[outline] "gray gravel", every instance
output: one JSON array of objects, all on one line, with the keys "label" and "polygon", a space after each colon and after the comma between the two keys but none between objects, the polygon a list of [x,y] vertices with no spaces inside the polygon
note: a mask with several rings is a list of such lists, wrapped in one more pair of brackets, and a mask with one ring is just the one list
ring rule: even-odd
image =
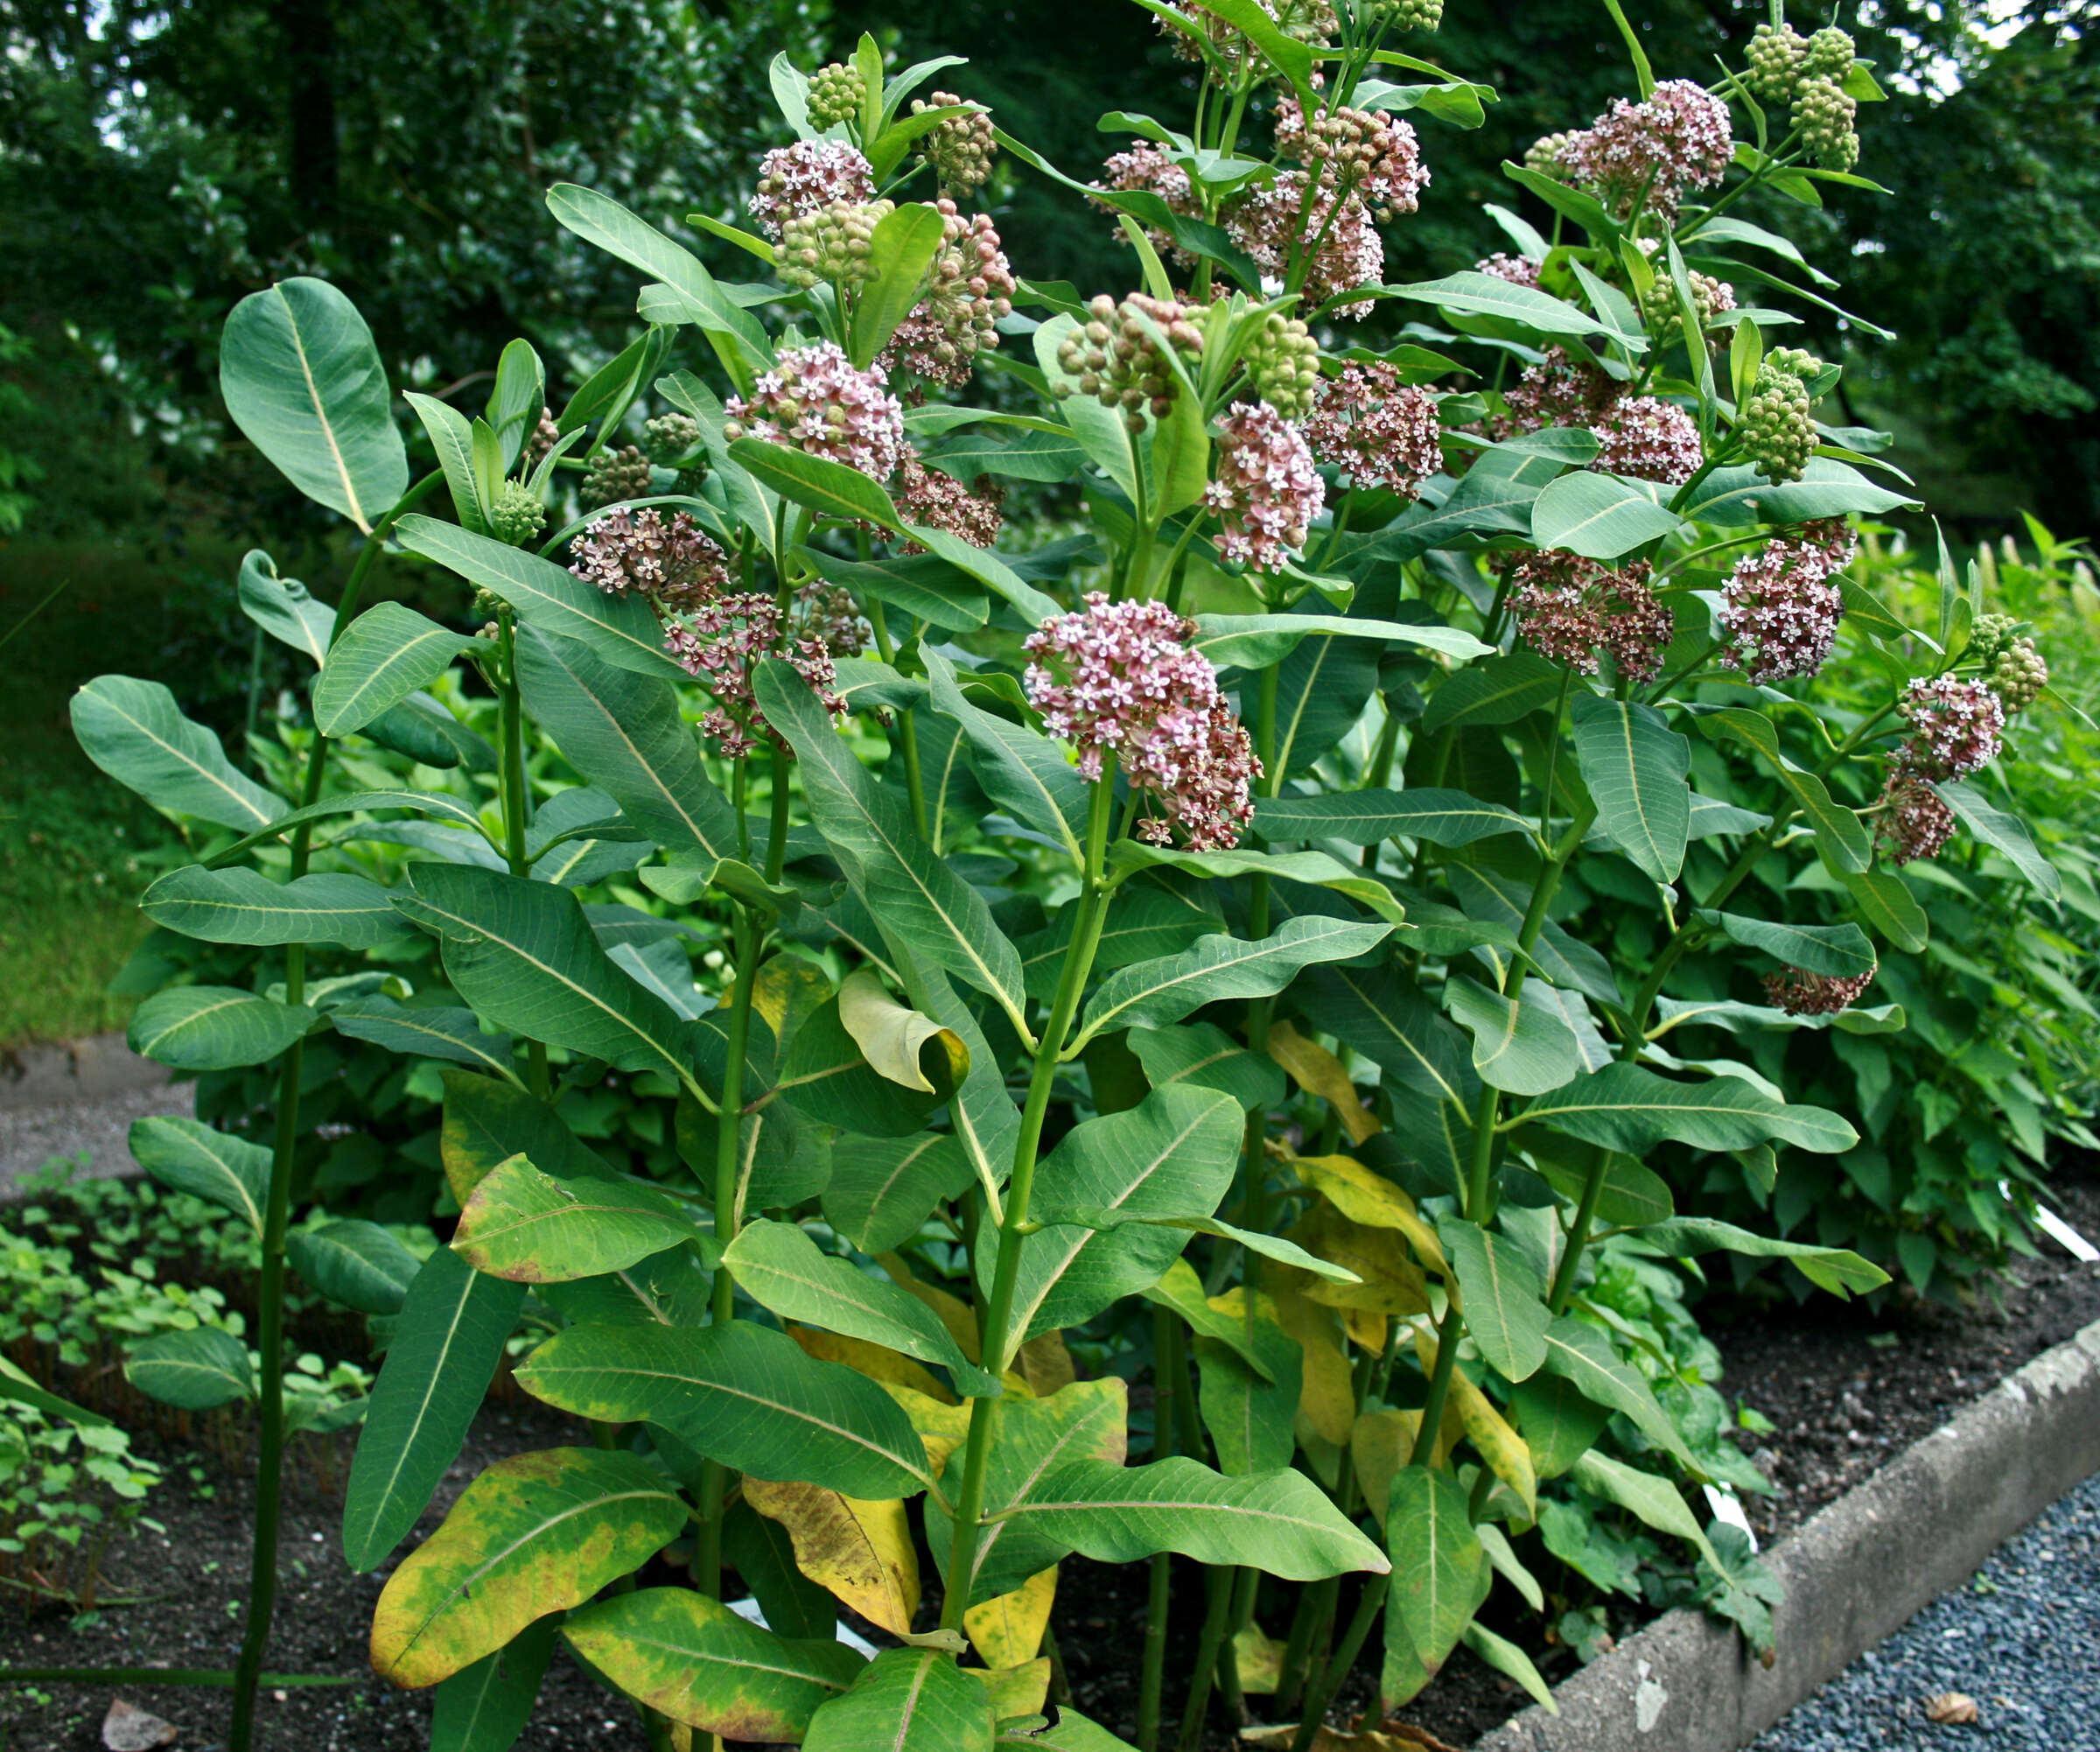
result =
[{"label": "gray gravel", "polygon": [[[1943,1752],[1970,1744],[2042,1748],[2049,1752],[2100,1752],[2100,1476],[2072,1490],[2026,1531],[2002,1546],[1969,1583],[1942,1596],[1754,1743],[1751,1752],[1860,1752],[1860,1748]],[[1940,1725],[1927,1719],[1926,1700],[1951,1691],[1972,1698],[1979,1711],[1974,1725]]]}]

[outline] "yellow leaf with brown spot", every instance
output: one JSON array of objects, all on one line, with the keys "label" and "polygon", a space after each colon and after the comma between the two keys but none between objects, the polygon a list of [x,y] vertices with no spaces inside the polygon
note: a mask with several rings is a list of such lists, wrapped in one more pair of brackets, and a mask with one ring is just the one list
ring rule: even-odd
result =
[{"label": "yellow leaf with brown spot", "polygon": [[1267,1636],[1257,1625],[1250,1623],[1236,1635],[1234,1641],[1235,1663],[1243,1693],[1270,1695],[1278,1690],[1285,1644]]},{"label": "yellow leaf with brown spot", "polygon": [[1355,1223],[1331,1205],[1318,1204],[1286,1232],[1286,1237],[1321,1258],[1352,1271],[1361,1281],[1344,1285],[1307,1276],[1302,1293],[1313,1300],[1333,1307],[1406,1315],[1429,1312],[1428,1281],[1395,1229]]},{"label": "yellow leaf with brown spot", "polygon": [[1345,1328],[1352,1343],[1375,1356],[1382,1354],[1388,1340],[1389,1319],[1385,1314],[1361,1309],[1344,1309],[1343,1314]]},{"label": "yellow leaf with brown spot", "polygon": [[1003,1721],[1040,1713],[1045,1706],[1052,1666],[1046,1657],[1002,1668],[971,1668],[962,1670],[972,1673],[984,1685],[990,1696],[995,1720]]},{"label": "yellow leaf with brown spot", "polygon": [[1278,1321],[1305,1351],[1298,1419],[1330,1444],[1346,1444],[1357,1412],[1349,1362],[1341,1347],[1339,1320],[1331,1309],[1313,1304],[1295,1288],[1279,1287],[1273,1295]]},{"label": "yellow leaf with brown spot", "polygon": [[842,1363],[875,1381],[904,1386],[948,1405],[956,1404],[954,1393],[920,1363],[899,1352],[872,1342],[818,1328],[788,1325],[786,1329],[807,1354],[818,1359]]},{"label": "yellow leaf with brown spot", "polygon": [[750,1506],[788,1529],[800,1571],[880,1628],[901,1636],[910,1633],[920,1592],[918,1559],[903,1501],[865,1502],[806,1483],[768,1482],[746,1476],[741,1489]]},{"label": "yellow leaf with brown spot", "polygon": [[1058,1567],[1054,1565],[1032,1576],[1018,1588],[974,1605],[964,1614],[964,1629],[982,1660],[990,1668],[1012,1667],[1032,1660],[1039,1652],[1050,1616],[1058,1583]]},{"label": "yellow leaf with brown spot", "polygon": [[1348,1156],[1293,1159],[1291,1166],[1302,1181],[1318,1191],[1349,1221],[1368,1227],[1394,1229],[1403,1233],[1418,1261],[1441,1276],[1449,1276],[1441,1245],[1434,1229],[1419,1216],[1413,1200],[1402,1188]]},{"label": "yellow leaf with brown spot", "polygon": [[1268,1055],[1306,1090],[1330,1104],[1352,1143],[1359,1145],[1382,1130],[1380,1122],[1364,1108],[1345,1067],[1336,1056],[1317,1042],[1298,1034],[1288,1020],[1270,1022],[1267,1043]]},{"label": "yellow leaf with brown spot", "polygon": [[1016,1358],[1017,1368],[1036,1398],[1046,1398],[1076,1379],[1076,1371],[1060,1332],[1052,1331],[1028,1340],[1020,1347]]},{"label": "yellow leaf with brown spot", "polygon": [[790,1041],[803,1021],[831,996],[830,982],[822,968],[799,955],[781,953],[760,966],[753,984],[753,1006],[766,1021],[776,1041]]},{"label": "yellow leaf with brown spot", "polygon": [[[1534,1519],[1536,1514],[1536,1469],[1529,1447],[1486,1395],[1460,1368],[1452,1369],[1446,1412],[1455,1410],[1467,1439],[1492,1472],[1520,1497]],[[1418,1328],[1414,1336],[1417,1356],[1425,1374],[1434,1369],[1436,1342]]]},{"label": "yellow leaf with brown spot", "polygon": [[976,1316],[970,1306],[948,1292],[918,1280],[903,1258],[892,1251],[874,1256],[895,1283],[932,1309],[952,1336],[968,1362],[981,1363],[980,1342]]}]

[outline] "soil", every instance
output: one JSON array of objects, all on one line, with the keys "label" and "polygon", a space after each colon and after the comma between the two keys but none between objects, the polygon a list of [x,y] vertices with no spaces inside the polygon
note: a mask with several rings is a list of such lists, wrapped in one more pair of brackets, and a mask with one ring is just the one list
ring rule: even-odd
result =
[{"label": "soil", "polygon": [[[2022,1363],[2100,1317],[2100,1266],[2078,1265],[2046,1240],[2040,1258],[2015,1260],[2002,1282],[1999,1307],[1964,1313],[1892,1298],[1878,1310],[1820,1298],[1800,1307],[1703,1310],[1726,1361],[1724,1391],[1770,1419],[1774,1433],[1743,1439],[1779,1489],[1745,1505],[1762,1542],[1788,1531]],[[0,1667],[157,1664],[230,1667],[246,1589],[249,1480],[213,1467],[193,1482],[186,1471],[197,1450],[140,1442],[168,1464],[168,1481],[149,1505],[164,1531],[141,1531],[110,1556],[108,1590],[142,1599],[71,1621],[64,1608],[0,1609]],[[337,1545],[342,1456],[307,1454],[289,1478],[274,1671],[357,1675],[350,1685],[266,1692],[261,1743],[271,1752],[397,1752],[428,1745],[430,1701],[365,1677],[365,1633],[386,1573],[351,1575]],[[1136,1731],[1138,1666],[1148,1606],[1145,1566],[1107,1566],[1074,1558],[1064,1566],[1054,1629],[1074,1703],[1126,1739]],[[178,1748],[207,1752],[224,1740],[228,1694],[194,1687],[55,1685],[0,1688],[0,1747],[6,1752],[93,1752],[108,1703],[120,1695],[178,1726]],[[569,1661],[558,1649],[522,1752],[583,1748],[640,1752],[646,1744],[632,1708]],[[1463,1649],[1399,1717],[1431,1746],[1466,1747],[1525,1706],[1523,1693]],[[514,1397],[486,1406],[416,1536],[427,1535],[468,1479],[494,1459],[528,1449],[589,1441],[579,1425]],[[1200,1570],[1176,1560],[1168,1628],[1166,1742],[1172,1745],[1205,1605]],[[2100,1165],[2089,1159],[2064,1163],[2051,1181],[2072,1227],[2100,1239]],[[1377,1664],[1367,1657],[1330,1716],[1340,1723],[1368,1703]],[[1214,1699],[1201,1752],[1243,1748]],[[1572,1657],[1549,1650],[1539,1662],[1549,1681],[1564,1678]],[[1284,1613],[1263,1609],[1261,1621],[1280,1631]],[[1255,1719],[1270,1720],[1264,1698],[1253,1697]]]}]

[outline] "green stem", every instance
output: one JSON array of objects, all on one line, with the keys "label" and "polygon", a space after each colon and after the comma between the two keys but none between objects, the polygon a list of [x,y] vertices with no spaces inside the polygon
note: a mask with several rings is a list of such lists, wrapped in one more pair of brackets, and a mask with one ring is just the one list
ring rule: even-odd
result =
[{"label": "green stem", "polygon": [[1207,1572],[1207,1608],[1177,1743],[1179,1752],[1196,1752],[1202,1741],[1204,1723],[1231,1606],[1231,1569],[1213,1568]]},{"label": "green stem", "polygon": [[1388,1584],[1383,1577],[1369,1576],[1363,1580],[1358,1603],[1340,1643],[1316,1685],[1307,1690],[1306,1710],[1292,1746],[1292,1752],[1309,1752],[1323,1723],[1329,1703],[1347,1678],[1384,1604]]},{"label": "green stem", "polygon": [[[1012,1328],[1013,1304],[1040,1144],[1058,1064],[1098,946],[1110,892],[1102,875],[1114,800],[1115,766],[1111,759],[1093,788],[1081,897],[1072,943],[1035,1055],[1000,1226],[992,1291],[983,1322],[982,1364],[996,1379],[1003,1374],[1018,1343]],[[985,1480],[998,1401],[973,1398],[942,1611],[942,1627],[958,1630],[969,1604],[981,1536]]]},{"label": "green stem", "polygon": [[[1149,1579],[1148,1608],[1142,1656],[1137,1744],[1140,1752],[1156,1752],[1160,1725],[1166,1632],[1170,1609],[1172,1555],[1164,1552],[1152,1555]],[[1185,1366],[1181,1358],[1180,1321],[1163,1305],[1154,1310],[1154,1460],[1168,1458],[1176,1452],[1174,1420],[1177,1398],[1185,1389]]]},{"label": "green stem", "polygon": [[1567,1236],[1564,1253],[1554,1275],[1549,1296],[1549,1310],[1555,1317],[1564,1314],[1572,1295],[1581,1257],[1588,1243],[1600,1197],[1614,1153],[1600,1148],[1587,1170],[1575,1216]]},{"label": "green stem", "polygon": [[1339,1587],[1339,1577],[1326,1577],[1300,1592],[1280,1662],[1275,1706],[1278,1713],[1288,1709],[1298,1698],[1306,1681],[1309,1655],[1316,1631],[1323,1619],[1330,1620]]},{"label": "green stem", "polygon": [[[516,676],[514,615],[509,606],[500,606],[498,616],[499,636],[501,787],[507,858],[512,875],[522,878],[530,875],[526,841],[529,807],[522,729],[522,711]],[[527,1083],[531,1092],[543,1100],[549,1095],[550,1084],[547,1043],[536,1039],[527,1041]]]},{"label": "green stem", "polygon": [[[891,739],[892,750],[901,756],[914,828],[921,838],[932,843],[914,713],[909,707],[899,711]],[[893,666],[896,650],[888,634],[883,605],[871,597],[866,605],[880,660]],[[862,536],[863,559],[866,559],[866,538]],[[940,849],[936,844],[933,848],[937,856]]]}]

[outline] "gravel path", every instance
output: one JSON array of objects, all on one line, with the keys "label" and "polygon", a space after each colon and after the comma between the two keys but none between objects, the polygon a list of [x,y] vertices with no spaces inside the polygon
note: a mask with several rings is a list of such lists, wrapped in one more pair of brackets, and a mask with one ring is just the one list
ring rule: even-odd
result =
[{"label": "gravel path", "polygon": [[[2072,1490],[2022,1533],[2003,1545],[1969,1583],[1942,1596],[1754,1743],[1751,1752],[1927,1752],[1979,1744],[2060,1752],[2100,1752],[2100,1475]],[[1928,1718],[1928,1700],[1960,1692],[1978,1708],[1973,1725],[1940,1724]]]},{"label": "gravel path", "polygon": [[142,1116],[193,1113],[194,1086],[169,1082],[167,1070],[131,1054],[121,1034],[108,1034],[57,1045],[38,1045],[0,1051],[0,1202],[18,1195],[20,1178],[33,1172],[54,1156],[89,1156],[88,1175],[103,1176],[136,1172],[128,1145],[129,1126]]}]

